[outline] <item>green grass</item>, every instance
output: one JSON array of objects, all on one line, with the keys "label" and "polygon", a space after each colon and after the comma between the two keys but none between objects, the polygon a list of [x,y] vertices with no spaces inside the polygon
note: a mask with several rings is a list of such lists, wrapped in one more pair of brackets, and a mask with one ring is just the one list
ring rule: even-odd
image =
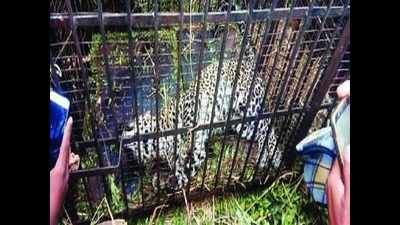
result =
[{"label": "green grass", "polygon": [[[311,201],[305,192],[304,185],[300,179],[294,180],[292,176],[293,173],[289,173],[277,180],[269,187],[265,189],[249,193],[243,193],[231,194],[221,197],[211,197],[198,202],[194,202],[189,206],[182,205],[172,209],[165,209],[161,208],[157,209],[149,216],[137,218],[129,218],[128,224],[133,225],[168,224],[181,225],[186,224],[190,225],[201,224],[229,224],[233,225],[246,224],[279,225],[292,225],[327,224],[327,213],[326,209],[321,208]],[[103,216],[107,216],[106,204],[101,204],[100,209],[96,218],[92,218],[93,221]],[[65,218],[61,224],[68,224]]]},{"label": "green grass", "polygon": [[327,224],[327,213],[325,209],[320,208],[308,198],[304,191],[302,180],[292,180],[285,178],[274,182],[269,188],[251,193],[232,194],[224,197],[213,197],[200,202],[194,202],[189,210],[184,206],[162,212],[162,210],[157,210],[150,216],[144,218],[128,219],[128,224],[136,225],[147,224],[239,224],[271,224],[275,225],[280,224],[284,225],[295,224]]}]

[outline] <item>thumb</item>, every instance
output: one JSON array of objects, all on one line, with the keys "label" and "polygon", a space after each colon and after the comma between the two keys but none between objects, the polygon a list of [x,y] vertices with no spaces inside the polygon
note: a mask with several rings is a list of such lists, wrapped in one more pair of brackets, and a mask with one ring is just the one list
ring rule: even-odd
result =
[{"label": "thumb", "polygon": [[56,166],[59,167],[64,168],[64,166],[66,170],[68,169],[68,165],[70,152],[70,142],[72,131],[72,127],[73,121],[72,117],[70,117],[67,122],[64,132],[62,143],[60,149],[58,160],[57,159]]}]

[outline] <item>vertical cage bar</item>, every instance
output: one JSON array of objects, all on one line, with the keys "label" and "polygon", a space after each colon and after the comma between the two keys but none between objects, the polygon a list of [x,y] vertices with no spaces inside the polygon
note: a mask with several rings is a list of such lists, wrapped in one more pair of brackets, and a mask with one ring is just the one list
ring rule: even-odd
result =
[{"label": "vertical cage bar", "polygon": [[[329,44],[324,53],[323,58],[320,65],[318,69],[318,75],[322,72],[325,73],[320,76],[316,76],[312,82],[312,84],[309,89],[306,95],[305,99],[305,103],[306,112],[299,114],[299,117],[290,136],[289,140],[293,140],[291,145],[289,149],[293,149],[292,145],[298,142],[298,140],[301,140],[300,132],[296,132],[299,130],[299,125],[303,124],[303,132],[306,132],[306,125],[301,118],[303,113],[309,117],[308,121],[313,119],[309,118],[313,115],[309,115],[311,107],[308,105],[313,103],[313,99],[309,100],[315,86],[320,78],[321,79],[320,84],[324,80],[332,81],[330,77],[326,78],[332,72],[327,69],[333,70],[329,66],[331,67],[336,66],[332,63],[337,63],[333,60],[342,54],[338,49],[339,47],[344,48],[348,46],[342,46],[348,44],[349,40],[349,33],[348,29],[350,18],[348,18],[346,26],[344,30],[343,28],[342,36],[335,50],[331,59],[330,65],[323,71],[324,67],[324,63],[327,59],[335,43],[335,37],[338,35],[340,26],[338,24],[336,27]],[[287,156],[287,161],[289,166],[291,165],[295,156],[295,152],[290,152]],[[293,139],[294,135],[299,135],[294,140]],[[316,94],[315,93],[312,98],[316,98]],[[345,16],[342,17],[344,23]],[[343,12],[346,10],[344,7]],[[322,101],[323,98],[318,101]],[[321,92],[320,88],[318,91]],[[313,117],[315,117],[315,113]]]},{"label": "vertical cage bar", "polygon": [[[318,111],[318,105],[320,105],[323,100],[324,94],[328,91],[330,82],[331,82],[335,74],[333,70],[336,70],[340,60],[342,58],[345,51],[341,52],[346,46],[349,42],[349,26],[350,18],[349,18],[346,25],[338,44],[332,56],[328,66],[323,72],[323,74],[319,83],[318,89],[314,90],[317,91],[312,96],[307,107],[303,120],[298,119],[296,126],[298,132],[293,132],[291,135],[295,137],[290,149],[293,149],[295,144],[299,142],[307,133],[307,131],[311,125],[314,118]],[[292,154],[287,156],[288,160],[288,165],[291,166],[294,160],[295,156],[295,152],[288,152]],[[307,94],[312,92],[311,90]],[[319,101],[316,104],[315,101]]]},{"label": "vertical cage bar", "polygon": [[90,201],[89,196],[89,191],[88,189],[87,178],[85,177],[80,178],[82,179],[82,184],[83,184],[86,196],[86,200],[88,203],[89,207],[90,215],[93,215],[94,212],[93,211],[94,207],[92,202]]},{"label": "vertical cage bar", "polygon": [[158,11],[159,9],[158,0],[154,0],[153,2],[154,18],[154,30],[155,28],[154,35],[154,66],[155,78],[154,80],[156,104],[155,108],[156,114],[156,136],[157,134],[156,143],[156,158],[157,180],[157,200],[159,200],[160,196],[160,164],[159,143],[159,139],[160,125],[159,121],[160,119],[159,110],[160,92],[159,94],[160,85],[159,62],[159,38],[158,34],[159,28],[159,22]]},{"label": "vertical cage bar", "polygon": [[256,0],[255,3],[255,9],[258,9],[259,8],[260,0]]},{"label": "vertical cage bar", "polygon": [[[175,122],[174,126],[175,130],[174,141],[174,166],[173,164],[174,177],[176,174],[177,151],[178,144],[177,133],[178,135],[179,114],[179,105],[181,92],[180,81],[181,83],[181,79],[182,53],[182,47],[183,35],[182,31],[183,29],[183,23],[184,13],[183,0],[179,0],[179,8],[180,12],[179,17],[179,28],[178,49],[178,68],[177,72],[176,89],[176,94],[175,115]],[[175,193],[174,195],[174,199],[176,197]]]},{"label": "vertical cage bar", "polygon": [[[256,2],[254,2],[258,0],[251,0],[253,1],[249,1],[249,6],[248,6],[251,11],[252,12],[253,12],[256,5]],[[256,28],[256,23],[251,23],[250,31],[251,37],[252,38],[253,36],[252,35],[254,32],[255,26]]]},{"label": "vertical cage bar", "polygon": [[[203,64],[204,50],[206,47],[205,39],[207,34],[207,21],[209,2],[211,0],[205,0],[204,10],[203,15],[203,22],[201,38],[201,48],[199,53],[198,66],[196,84],[195,108],[194,113],[193,127],[194,129],[197,125],[197,119],[199,99],[199,90],[201,83],[201,74],[203,67],[202,69]],[[191,140],[190,149],[188,156],[189,163],[188,180],[188,184],[186,189],[186,193],[190,194],[191,178],[191,174],[190,174],[192,163],[191,156],[193,153],[195,133],[197,131],[191,131],[193,132],[189,132],[191,136]]]},{"label": "vertical cage bar", "polygon": [[141,202],[143,208],[145,205],[143,195],[143,178],[144,174],[142,162],[141,145],[140,145],[142,137],[140,136],[139,127],[138,101],[136,85],[136,75],[134,67],[134,60],[135,58],[133,44],[133,36],[131,14],[132,13],[131,4],[130,0],[125,1],[126,4],[128,31],[127,30],[128,36],[128,45],[129,65],[128,69],[131,80],[131,89],[133,104],[133,113],[132,117],[135,118],[136,128],[136,134],[138,137],[137,143],[138,149],[138,163],[140,168],[139,170],[140,178],[140,183]]},{"label": "vertical cage bar", "polygon": [[[280,106],[281,99],[285,90],[290,76],[294,61],[296,59],[298,52],[299,47],[304,35],[305,30],[307,30],[309,25],[310,25],[310,13],[312,10],[314,6],[315,0],[311,0],[308,10],[305,16],[305,21],[300,31],[299,35],[296,39],[296,42],[291,54],[288,66],[287,67],[284,79],[283,84],[280,89],[278,95],[273,114],[270,121],[270,125],[268,127],[265,141],[264,141],[260,155],[257,161],[257,162],[253,176],[252,181],[254,181],[259,168],[259,165],[265,151],[266,143],[268,143],[268,139],[273,127],[276,116],[276,112],[277,112]],[[277,151],[274,151],[268,164],[266,165],[268,166],[267,171],[269,171],[270,165],[273,159],[276,152]]]},{"label": "vertical cage bar", "polygon": [[[83,61],[83,56],[76,28],[74,21],[73,12],[70,0],[66,0],[66,4],[69,16],[69,27],[72,32],[73,41],[78,55],[78,64],[82,70],[82,75],[85,82],[85,87],[86,105],[89,109],[89,113],[93,116],[90,116],[91,129],[96,146],[95,145],[96,152],[99,157],[98,163],[102,168],[103,164],[102,155],[101,155],[99,143],[97,137],[97,132],[95,119],[94,115],[95,115],[93,108],[91,107],[90,100],[90,96],[89,89],[90,87],[88,77],[88,73],[85,65]],[[102,175],[102,182],[105,187],[107,183],[107,182],[104,175],[103,177]],[[111,198],[111,193],[106,191],[106,195],[109,196],[106,198]]]},{"label": "vertical cage bar", "polygon": [[[278,60],[279,53],[279,49],[281,48],[283,41],[284,36],[286,35],[288,24],[288,22],[291,17],[293,13],[294,6],[297,2],[297,0],[295,0],[295,1],[291,6],[288,14],[285,20],[285,24],[277,47],[278,51],[275,54],[271,72],[268,77],[268,79],[264,94],[263,100],[261,104],[261,107],[262,111],[265,107],[266,101],[268,95],[267,94],[269,90],[269,87],[271,83],[271,77],[275,75],[274,74],[276,69],[276,65]],[[254,130],[251,138],[249,147],[247,153],[239,179],[240,181],[242,180],[245,173],[246,167],[247,164],[251,153],[252,146],[254,142],[255,136],[257,132],[258,128],[259,121],[260,119],[258,114],[256,119],[255,124]],[[239,136],[240,137],[242,133],[242,128],[241,130]],[[244,112],[247,112],[247,107],[249,106],[246,106],[246,111]],[[267,135],[266,139],[266,141],[268,137]]]},{"label": "vertical cage bar", "polygon": [[[252,16],[253,12],[252,7],[249,7],[249,10],[246,19],[246,26],[244,35],[242,40],[238,63],[236,69],[235,79],[233,84],[232,93],[230,97],[229,108],[227,119],[225,125],[225,131],[222,143],[221,150],[219,157],[217,169],[217,172],[214,183],[214,190],[216,189],[219,181],[221,163],[222,163],[225,148],[227,135],[228,135],[228,129],[231,117],[233,107],[234,95],[236,91],[238,79],[240,75],[240,71],[241,65],[243,59],[243,55],[246,50],[247,43],[250,35],[248,34],[250,27],[252,23]],[[252,5],[253,0],[250,0],[250,5]]]},{"label": "vertical cage bar", "polygon": [[[332,101],[332,103],[327,112],[327,115],[323,123],[323,127],[324,127],[328,126],[328,122],[331,114],[336,105],[337,104],[335,104],[338,98],[337,95],[335,95]],[[346,80],[350,79],[349,74],[345,77],[344,81],[345,80]]]},{"label": "vertical cage bar", "polygon": [[[215,115],[215,108],[217,100],[218,91],[220,80],[222,67],[223,65],[225,49],[228,31],[229,30],[228,25],[228,19],[231,14],[231,10],[232,2],[234,0],[229,0],[228,7],[224,23],[224,31],[222,39],[222,44],[219,57],[219,61],[217,73],[216,84],[214,90],[213,100],[210,123],[208,129],[208,139],[212,136],[212,132],[214,119]],[[204,183],[207,167],[208,156],[207,151],[209,142],[208,141],[205,148],[206,150],[206,155],[204,164],[204,168],[202,178],[201,189],[203,189],[204,185]]]},{"label": "vertical cage bar", "polygon": [[[343,11],[340,20],[343,22],[346,15],[346,13],[345,12],[348,6],[348,2],[347,0],[343,7]],[[321,30],[319,31],[317,40],[318,40],[321,34],[325,24],[327,18],[324,18],[322,22],[321,23]],[[336,35],[335,35],[337,31],[339,26],[336,26],[336,28],[333,36],[331,41],[335,42],[334,41]],[[312,55],[317,44],[318,43],[314,43],[314,45],[310,54]],[[303,69],[302,73],[302,77],[306,72],[306,69]],[[326,35],[324,35],[326,39],[330,40],[327,34],[323,33]],[[329,53],[329,47],[326,52],[325,50],[325,55]],[[296,92],[295,96],[298,96],[299,94],[299,92]],[[334,98],[334,102],[336,101]],[[328,110],[328,112],[330,111],[332,110]],[[317,79],[317,78],[318,77],[314,78]],[[312,90],[312,88],[309,89]],[[308,65],[307,63],[306,66]],[[320,70],[318,73],[319,74]],[[307,99],[306,102],[308,101]],[[331,108],[334,106],[330,107]],[[314,86],[313,84],[312,86]],[[327,13],[328,15],[328,12]],[[332,45],[333,47],[333,44]],[[311,59],[310,60],[311,62]]]},{"label": "vertical cage bar", "polygon": [[[273,44],[276,39],[277,34],[276,33],[279,23],[279,21],[273,20],[271,22],[270,30],[268,31],[271,35],[271,37],[269,37],[266,43],[268,43],[267,48],[263,46],[259,46],[261,47],[262,54],[261,52],[261,62],[265,63],[266,61],[267,63],[266,58],[273,53],[272,51],[274,46]],[[263,67],[260,68],[260,73],[266,73],[263,71],[265,71],[267,67],[266,64],[262,64]],[[276,9],[276,4],[275,7]]]},{"label": "vertical cage bar", "polygon": [[[295,101],[295,96],[299,95],[301,85],[306,75],[306,73],[311,62],[314,51],[317,45],[322,33],[325,23],[330,11],[331,7],[333,3],[333,0],[330,0],[327,10],[325,14],[321,23],[321,27],[317,34],[317,37],[315,41],[314,41],[307,59],[306,63],[303,68],[298,82],[297,82],[294,94],[294,98],[291,99],[289,103],[288,114],[284,121],[284,122],[281,127],[281,131],[278,137],[277,143],[272,150],[273,152],[271,159],[272,161],[277,147],[280,144],[283,138],[284,134],[284,128],[289,124],[287,124],[290,120],[292,115],[292,111],[293,105]],[[263,177],[267,176],[269,172],[270,165],[268,165],[268,169],[267,169],[265,174]]]},{"label": "vertical cage bar", "polygon": [[[242,119],[242,124],[240,132],[239,130],[239,135],[235,148],[234,156],[230,170],[227,183],[228,187],[230,184],[237,156],[239,149],[239,143],[241,135],[243,131],[243,122],[246,116],[247,112],[248,105],[246,105],[246,110],[243,118]],[[272,22],[270,15],[266,20],[266,23],[262,41],[260,46],[263,46],[267,41],[269,35],[268,35]],[[261,62],[263,58],[262,53],[263,53],[262,49],[260,49],[255,66],[253,76],[253,80],[255,79]],[[275,8],[277,4],[278,0],[274,0],[270,9],[271,13],[274,12]],[[250,151],[251,147],[253,141],[254,142],[255,135],[255,131],[252,136],[252,140],[250,142],[249,151]],[[250,152],[249,152],[247,156],[244,165],[246,165]],[[259,120],[256,120],[255,125],[255,127],[258,127],[258,124]],[[248,97],[247,102],[251,97],[251,92]],[[249,88],[250,92],[252,91],[252,88]],[[263,109],[263,106],[261,106],[261,109]],[[259,115],[262,112],[258,112]],[[257,118],[259,117],[258,115]]]},{"label": "vertical cage bar", "polygon": [[[292,96],[298,96],[300,89],[302,83],[306,76],[306,73],[311,62],[314,51],[322,34],[323,28],[329,13],[333,2],[333,0],[330,0],[326,13],[324,15],[323,19],[321,23],[321,29],[318,31],[316,39],[313,43],[312,47],[311,48],[305,64],[303,68],[302,69],[301,74],[295,88],[294,95]],[[280,134],[278,136],[277,144],[275,147],[276,149],[277,145],[281,142],[283,135],[284,131],[283,131],[287,124],[290,120],[292,113],[293,105],[295,101],[295,97],[289,100],[288,115],[285,119],[282,125],[280,130],[281,130]]]},{"label": "vertical cage bar", "polygon": [[74,197],[73,193],[76,193],[77,191],[77,180],[74,178],[70,179],[69,178],[68,186],[69,184],[69,188],[65,196],[65,201],[64,205],[65,209],[72,221],[74,221],[78,220],[79,217],[77,213],[77,210],[74,203]]},{"label": "vertical cage bar", "polygon": [[107,86],[109,94],[109,98],[110,98],[112,103],[111,106],[112,116],[115,122],[115,136],[118,137],[118,124],[114,109],[114,94],[112,88],[113,87],[114,83],[111,77],[111,73],[110,68],[108,54],[110,49],[108,45],[106,35],[105,28],[103,20],[103,13],[102,2],[101,0],[97,0],[98,8],[98,14],[99,26],[101,35],[101,39],[102,45],[101,50],[103,58],[105,73],[107,81]]},{"label": "vertical cage bar", "polygon": [[[259,4],[261,7],[261,9],[265,9],[267,6],[268,0],[265,0],[264,3],[259,2],[260,3],[255,4],[258,6]],[[256,34],[257,40],[256,38],[256,43],[258,43],[259,38],[261,30],[261,26],[259,26],[257,30],[257,36]],[[272,8],[272,6],[274,3],[272,2],[270,7]],[[269,15],[267,19],[271,19],[271,18]],[[275,9],[276,5],[276,3],[274,7]],[[262,46],[261,47],[263,50]],[[263,55],[262,53],[261,56]],[[256,1],[258,2],[258,0]]]},{"label": "vertical cage bar", "polygon": [[[102,4],[101,0],[97,0],[98,12],[98,17],[101,36],[102,47],[101,50],[103,58],[105,73],[107,80],[107,86],[109,94],[109,98],[111,99],[112,104],[114,104],[113,99],[112,85],[113,83],[111,77],[110,69],[109,66],[108,51],[109,49],[107,43],[104,25],[103,20],[103,13]],[[105,189],[107,198],[107,199],[111,205],[112,203],[112,198],[111,191],[108,184],[107,186],[106,184],[104,188]],[[117,123],[113,107],[113,105],[111,105],[112,109],[112,116],[115,121],[115,134],[117,138],[118,136],[118,130]],[[107,155],[107,149],[104,149],[104,150]],[[106,183],[107,184],[107,180]]]}]

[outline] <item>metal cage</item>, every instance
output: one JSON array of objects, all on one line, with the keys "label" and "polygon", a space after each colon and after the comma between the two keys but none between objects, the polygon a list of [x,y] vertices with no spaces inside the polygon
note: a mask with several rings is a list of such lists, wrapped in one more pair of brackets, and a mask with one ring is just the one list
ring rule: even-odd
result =
[{"label": "metal cage", "polygon": [[[350,78],[349,1],[326,0],[218,1],[212,0],[174,1],[106,1],[52,0],[50,4],[50,38],[51,70],[55,72],[57,64],[63,74],[51,73],[52,84],[59,85],[71,102],[71,115],[74,119],[73,137],[74,149],[81,157],[81,168],[71,174],[71,185],[65,206],[72,220],[78,223],[88,221],[102,197],[105,196],[115,212],[127,216],[144,213],[161,204],[181,204],[184,198],[192,200],[230,191],[242,191],[257,187],[265,187],[285,170],[293,168],[296,161],[295,144],[310,132],[327,124],[329,114],[336,102],[335,90],[338,84]],[[218,83],[224,61],[235,59],[238,66],[246,59],[245,49],[247,45],[255,49],[255,65],[250,78],[254,80],[257,74],[265,77],[266,82],[261,111],[255,116],[229,117],[233,108],[229,108],[227,120],[214,122],[216,101],[214,96],[210,123],[198,124],[195,118],[191,127],[179,126],[177,120],[173,129],[161,131],[160,127],[161,115],[170,101],[174,102],[177,112],[181,94],[187,92],[191,84],[200,81],[204,69],[213,64],[219,66],[215,71]],[[209,135],[204,163],[194,177],[188,176],[189,180],[183,189],[177,190],[161,183],[161,177],[168,173],[168,164],[160,160],[160,137],[170,137],[176,165],[177,136],[181,134],[192,135],[196,132],[204,130],[212,131],[224,127],[222,135]],[[266,167],[260,168],[260,160],[255,159],[251,152],[255,145],[254,135],[248,140],[240,139],[242,130],[234,134],[228,132],[228,127],[247,122],[259,122],[267,118],[271,121],[265,135],[270,136],[273,127],[277,141],[276,148],[282,152],[282,159],[277,167],[270,166],[277,150],[273,149]],[[125,139],[121,136],[131,122],[138,124],[137,118],[147,112],[156,120],[155,131],[143,134],[136,132],[133,138]],[[155,139],[155,165],[151,172],[140,156],[140,141]],[[135,142],[139,144],[139,158],[121,146]],[[196,90],[194,107],[194,115],[198,115],[199,90]],[[193,149],[193,143],[188,145],[189,154]],[[258,154],[263,157],[265,145]],[[245,109],[251,106],[247,100]],[[151,182],[155,175],[157,183]],[[189,168],[193,159],[189,157]],[[234,71],[239,74],[239,66]]]}]

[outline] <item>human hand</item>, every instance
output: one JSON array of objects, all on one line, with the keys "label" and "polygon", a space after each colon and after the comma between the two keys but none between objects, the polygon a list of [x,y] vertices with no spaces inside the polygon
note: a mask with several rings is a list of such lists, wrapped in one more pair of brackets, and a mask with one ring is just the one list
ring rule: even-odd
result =
[{"label": "human hand", "polygon": [[340,100],[341,99],[351,96],[350,95],[350,80],[347,80],[341,84],[337,89],[337,94]]},{"label": "human hand", "polygon": [[[328,211],[329,225],[350,225],[350,146],[347,146],[344,154],[343,165],[342,171],[336,158],[328,177],[327,184]],[[337,94],[340,100],[350,96],[350,81],[348,80],[343,83],[337,88]]]},{"label": "human hand", "polygon": [[62,205],[65,194],[68,188],[69,172],[70,145],[70,142],[72,130],[72,125],[73,121],[71,116],[67,122],[64,133],[62,143],[60,149],[59,156],[56,163],[54,167],[50,172],[50,225],[55,225],[57,222],[57,218]]},{"label": "human hand", "polygon": [[70,153],[69,164],[69,171],[71,172],[79,169],[80,158],[78,154],[74,154],[73,152]]}]

